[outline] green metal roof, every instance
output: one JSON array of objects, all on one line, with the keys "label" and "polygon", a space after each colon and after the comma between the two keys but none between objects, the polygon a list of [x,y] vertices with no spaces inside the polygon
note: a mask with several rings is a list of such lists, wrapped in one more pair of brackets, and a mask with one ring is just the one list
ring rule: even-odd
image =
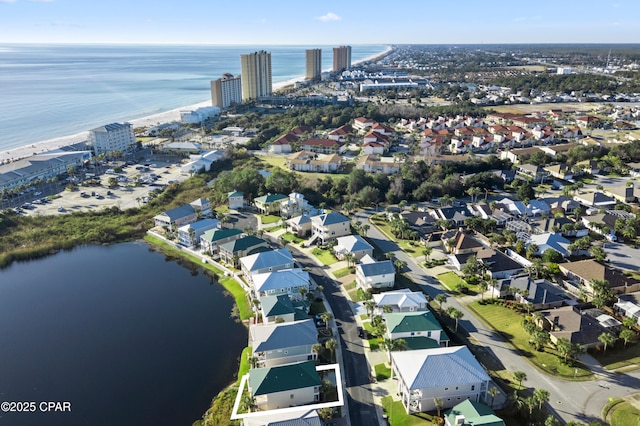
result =
[{"label": "green metal roof", "polygon": [[286,195],[280,194],[269,194],[267,195],[255,198],[254,201],[257,202],[263,203],[263,204],[276,202],[288,198]]},{"label": "green metal roof", "polygon": [[235,197],[243,197],[243,192],[235,191],[228,193],[228,198]]},{"label": "green metal roof", "polygon": [[476,426],[506,426],[503,420],[496,416],[493,410],[485,404],[468,400],[465,400],[444,413],[450,424],[455,424],[455,419],[456,415],[460,415],[464,416],[465,420],[463,424],[465,426],[471,425]]},{"label": "green metal roof", "polygon": [[410,350],[428,349],[439,348],[440,346],[439,342],[433,339],[428,337],[419,336],[417,337],[404,337],[400,339],[405,341],[407,345],[407,349]]},{"label": "green metal roof", "polygon": [[393,313],[384,314],[384,317],[387,324],[387,327],[390,333],[416,332],[418,331],[441,330],[443,329],[430,311],[421,311],[419,312]]},{"label": "green metal roof", "polygon": [[248,236],[231,241],[220,246],[222,248],[227,251],[231,253],[236,253],[241,251],[245,251],[251,248],[254,248],[261,245],[267,246],[267,242],[264,240],[254,236]]},{"label": "green metal roof", "polygon": [[260,298],[260,302],[264,311],[266,316],[269,317],[282,315],[294,313],[294,308],[292,303],[288,295],[280,295],[276,296],[265,296]]},{"label": "green metal roof", "polygon": [[227,228],[221,229],[212,229],[205,232],[200,238],[211,242],[217,241],[233,236],[238,235],[244,233],[241,230],[233,228]]},{"label": "green metal roof", "polygon": [[301,362],[270,367],[251,369],[249,372],[249,381],[253,396],[256,396],[311,387],[320,386],[321,380],[316,370],[314,361],[305,361]]}]

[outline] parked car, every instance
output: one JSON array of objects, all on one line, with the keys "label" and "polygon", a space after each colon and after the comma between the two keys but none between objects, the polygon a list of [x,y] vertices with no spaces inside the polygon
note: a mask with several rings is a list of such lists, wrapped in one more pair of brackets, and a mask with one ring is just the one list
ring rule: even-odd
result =
[{"label": "parked car", "polygon": [[359,338],[364,339],[366,338],[366,334],[364,329],[361,327],[357,327],[358,336]]}]

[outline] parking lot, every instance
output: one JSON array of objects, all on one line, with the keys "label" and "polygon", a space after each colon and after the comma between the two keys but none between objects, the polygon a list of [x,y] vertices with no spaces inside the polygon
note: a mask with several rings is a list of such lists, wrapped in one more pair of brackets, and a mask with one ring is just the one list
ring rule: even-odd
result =
[{"label": "parking lot", "polygon": [[[174,181],[181,181],[188,176],[181,175],[180,167],[175,164],[155,163],[142,170],[144,166],[132,165],[125,167],[121,173],[106,173],[96,177],[100,182],[100,186],[86,186],[80,185],[76,191],[63,190],[58,197],[45,204],[31,204],[31,208],[22,208],[22,214],[39,216],[41,215],[66,214],[77,211],[88,211],[116,206],[122,210],[140,206],[144,204],[150,192]],[[109,188],[109,178],[115,178],[119,180],[117,187]],[[139,186],[134,183],[140,178],[148,182]],[[154,180],[153,175],[157,176]]]}]

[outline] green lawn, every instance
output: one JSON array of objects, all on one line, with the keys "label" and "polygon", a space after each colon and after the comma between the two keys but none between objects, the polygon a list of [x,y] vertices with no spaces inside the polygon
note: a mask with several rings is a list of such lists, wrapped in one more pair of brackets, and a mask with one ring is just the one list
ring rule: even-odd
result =
[{"label": "green lawn", "polygon": [[608,347],[607,352],[599,351],[590,351],[589,353],[597,359],[602,364],[604,368],[609,370],[622,369],[636,369],[640,363],[640,344],[636,343],[630,343],[625,347],[623,341],[619,341],[612,347]]},{"label": "green lawn", "polygon": [[250,368],[250,365],[248,360],[252,353],[252,349],[250,346],[244,348],[241,354],[239,368],[237,376],[237,384],[239,385],[242,377],[247,374]]},{"label": "green lawn", "polygon": [[385,413],[388,417],[389,424],[392,426],[414,426],[412,425],[428,426],[437,424],[434,420],[436,417],[425,413],[421,413],[410,415],[408,415],[401,401],[395,401],[389,396],[382,398],[382,403]]},{"label": "green lawn", "polygon": [[391,371],[390,367],[387,367],[385,363],[381,363],[376,365],[375,364],[374,368],[377,380],[380,381],[388,379],[391,377]]},{"label": "green lawn", "polygon": [[458,293],[456,286],[460,284],[463,284],[468,287],[468,285],[462,278],[458,276],[455,272],[451,271],[452,272],[448,272],[440,274],[437,277],[441,282],[443,286],[453,293]]},{"label": "green lawn", "polygon": [[[378,350],[379,348],[379,341],[377,337],[373,337],[370,339],[368,339],[370,350]],[[363,322],[363,328],[367,331],[370,336],[373,334],[373,329],[370,321],[365,321],[367,322]]]},{"label": "green lawn", "polygon": [[520,351],[521,356],[525,357],[536,367],[551,375],[559,375],[566,379],[586,379],[592,376],[591,372],[578,363],[572,366],[562,363],[558,357],[555,348],[547,347],[542,351],[535,350],[528,342],[529,336],[524,330],[521,324],[522,318],[522,314],[516,312],[508,308],[495,304],[482,304],[478,301],[467,305],[470,311],[474,313],[489,326],[493,328],[501,334],[514,346]]},{"label": "green lawn", "polygon": [[314,248],[312,252],[312,254],[318,258],[324,265],[330,265],[335,263],[338,261],[335,257],[329,250],[318,248]]},{"label": "green lawn", "polygon": [[391,231],[390,227],[385,220],[381,217],[374,217],[369,221],[375,226],[390,240],[395,242],[404,252],[414,257],[424,256],[422,252],[422,248],[417,242],[408,240],[403,240],[395,237]]},{"label": "green lawn", "polygon": [[202,259],[194,256],[184,251],[178,249],[174,246],[161,239],[148,235],[144,237],[145,241],[162,248],[163,251],[172,253],[177,256],[184,258],[204,269],[214,273],[217,277],[217,281],[234,297],[237,308],[238,306],[239,315],[241,320],[246,320],[253,317],[253,313],[250,302],[242,286],[234,279],[230,277],[224,276],[224,272],[209,263],[206,264],[202,263]]},{"label": "green lawn", "polygon": [[296,236],[295,234],[288,232],[285,233],[280,236],[285,240],[289,242],[299,244],[305,240]]},{"label": "green lawn", "polygon": [[263,224],[270,224],[275,223],[281,220],[281,218],[280,216],[272,215],[260,215],[262,225]]},{"label": "green lawn", "polygon": [[341,278],[353,273],[349,267],[346,267],[333,272],[333,275],[337,278]]},{"label": "green lawn", "polygon": [[628,402],[624,401],[614,406],[609,413],[610,423],[608,423],[612,426],[635,426],[640,425],[640,410]]}]

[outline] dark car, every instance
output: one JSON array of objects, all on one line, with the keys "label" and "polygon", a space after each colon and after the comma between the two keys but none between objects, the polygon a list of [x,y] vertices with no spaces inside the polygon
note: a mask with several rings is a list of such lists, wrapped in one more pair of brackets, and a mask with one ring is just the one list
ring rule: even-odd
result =
[{"label": "dark car", "polygon": [[361,327],[357,327],[358,337],[362,339],[365,339],[366,337],[366,331]]}]

